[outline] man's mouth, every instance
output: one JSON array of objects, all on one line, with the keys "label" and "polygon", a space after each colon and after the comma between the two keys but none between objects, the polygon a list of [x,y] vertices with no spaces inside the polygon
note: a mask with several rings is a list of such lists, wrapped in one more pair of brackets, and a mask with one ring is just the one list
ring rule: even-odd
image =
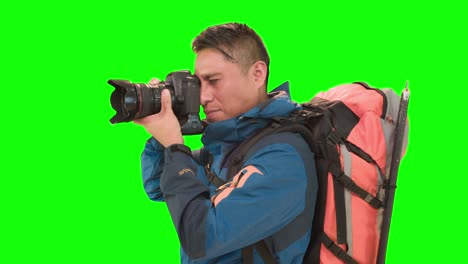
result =
[{"label": "man's mouth", "polygon": [[204,110],[204,112],[206,116],[207,119],[211,119],[214,114],[220,110]]},{"label": "man's mouth", "polygon": [[204,110],[204,113],[207,115],[214,112],[219,111],[217,110]]}]

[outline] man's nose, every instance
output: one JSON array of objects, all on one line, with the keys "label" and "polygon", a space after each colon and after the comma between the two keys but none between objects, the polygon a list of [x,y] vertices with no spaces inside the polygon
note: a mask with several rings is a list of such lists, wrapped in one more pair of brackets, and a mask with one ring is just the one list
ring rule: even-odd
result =
[{"label": "man's nose", "polygon": [[201,86],[200,97],[200,101],[201,105],[205,106],[206,105],[210,102],[211,102],[213,98],[212,93],[212,92],[207,86],[202,83]]}]

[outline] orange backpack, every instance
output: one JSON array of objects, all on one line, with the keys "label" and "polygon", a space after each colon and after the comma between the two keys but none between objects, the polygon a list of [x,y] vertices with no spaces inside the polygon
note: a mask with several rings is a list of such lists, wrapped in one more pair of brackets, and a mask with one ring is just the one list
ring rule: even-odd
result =
[{"label": "orange backpack", "polygon": [[[310,243],[304,258],[304,263],[384,263],[397,173],[402,152],[406,149],[408,128],[406,120],[409,92],[405,90],[403,100],[391,89],[375,89],[362,82],[338,86],[318,94],[309,102],[302,104],[303,109],[292,114],[287,118],[273,118],[270,124],[250,138],[240,144],[230,155],[235,161],[228,175],[235,173],[247,158],[249,149],[260,139],[273,133],[290,132],[300,133],[307,142],[314,153],[319,185],[312,232]],[[265,263],[274,263],[274,259],[265,248],[265,243],[259,242],[246,248],[251,250],[255,247],[262,257]]]}]

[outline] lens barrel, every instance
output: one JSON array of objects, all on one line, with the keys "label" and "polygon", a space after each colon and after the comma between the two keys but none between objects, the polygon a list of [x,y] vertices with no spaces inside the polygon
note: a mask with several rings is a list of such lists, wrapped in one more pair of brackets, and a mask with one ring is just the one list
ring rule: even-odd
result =
[{"label": "lens barrel", "polygon": [[161,109],[161,94],[162,90],[167,88],[171,91],[171,95],[173,95],[173,88],[169,86],[166,86],[162,83],[156,85],[152,85],[141,83],[132,83],[126,80],[110,80],[107,82],[115,88],[115,89],[111,95],[111,104],[117,114],[110,119],[111,124],[127,122],[153,114],[158,113]]}]

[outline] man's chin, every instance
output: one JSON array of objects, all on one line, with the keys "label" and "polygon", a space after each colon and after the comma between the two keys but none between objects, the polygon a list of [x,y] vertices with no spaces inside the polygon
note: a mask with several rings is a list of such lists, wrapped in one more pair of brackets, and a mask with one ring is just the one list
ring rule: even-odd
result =
[{"label": "man's chin", "polygon": [[208,124],[211,124],[225,120],[226,119],[212,118],[204,118],[206,119],[202,120]]},{"label": "man's chin", "polygon": [[215,119],[211,118],[205,117],[205,119],[203,119],[203,123],[204,122],[208,124],[211,124],[217,122]]}]

